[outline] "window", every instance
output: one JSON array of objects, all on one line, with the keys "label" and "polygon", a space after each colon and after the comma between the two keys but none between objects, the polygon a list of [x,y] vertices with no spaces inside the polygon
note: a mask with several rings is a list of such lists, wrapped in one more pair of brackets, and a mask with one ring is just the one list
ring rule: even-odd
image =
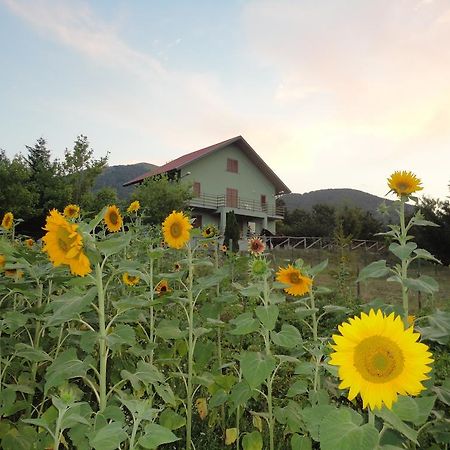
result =
[{"label": "window", "polygon": [[261,210],[266,212],[267,210],[267,200],[266,195],[261,195],[260,200],[261,206]]},{"label": "window", "polygon": [[226,206],[229,207],[237,207],[238,205],[238,191],[235,189],[231,188],[227,188],[226,191]]},{"label": "window", "polygon": [[235,173],[238,173],[238,160],[228,158],[227,161],[227,171]]},{"label": "window", "polygon": [[194,228],[201,228],[202,226],[202,215],[194,215],[193,214],[192,219],[194,219],[193,224],[192,224]]},{"label": "window", "polygon": [[194,182],[193,185],[193,197],[196,198],[200,197],[201,195],[201,187],[200,182]]}]

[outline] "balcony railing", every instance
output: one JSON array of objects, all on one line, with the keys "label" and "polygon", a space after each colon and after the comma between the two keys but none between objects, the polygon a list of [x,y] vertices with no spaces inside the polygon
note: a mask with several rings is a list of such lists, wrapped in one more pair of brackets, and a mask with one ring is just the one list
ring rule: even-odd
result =
[{"label": "balcony railing", "polygon": [[284,217],[285,211],[284,207],[272,205],[266,203],[262,203],[256,200],[243,198],[236,196],[201,194],[199,197],[193,197],[190,201],[190,206],[211,209],[217,209],[221,207],[225,207],[234,208],[242,210],[247,210],[251,212],[260,212],[267,213],[268,216],[277,216]]}]

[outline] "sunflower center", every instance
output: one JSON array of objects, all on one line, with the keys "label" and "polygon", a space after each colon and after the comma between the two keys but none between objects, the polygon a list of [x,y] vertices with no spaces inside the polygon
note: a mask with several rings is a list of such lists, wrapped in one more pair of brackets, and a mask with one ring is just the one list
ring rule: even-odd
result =
[{"label": "sunflower center", "polygon": [[118,223],[118,216],[116,212],[112,211],[111,210],[109,217],[110,222],[114,225],[117,225]]},{"label": "sunflower center", "polygon": [[410,189],[411,187],[409,183],[407,182],[399,182],[397,186],[398,190],[401,191],[405,191]]},{"label": "sunflower center", "polygon": [[182,229],[179,223],[173,223],[170,228],[171,237],[176,238],[180,237],[182,233]]},{"label": "sunflower center", "polygon": [[292,284],[300,284],[301,280],[298,273],[294,272],[293,272],[289,274],[289,279]]},{"label": "sunflower center", "polygon": [[361,341],[356,347],[354,351],[354,366],[365,380],[375,383],[386,383],[397,377],[402,372],[404,365],[404,359],[403,354],[397,343],[386,337],[382,336],[371,336]]}]

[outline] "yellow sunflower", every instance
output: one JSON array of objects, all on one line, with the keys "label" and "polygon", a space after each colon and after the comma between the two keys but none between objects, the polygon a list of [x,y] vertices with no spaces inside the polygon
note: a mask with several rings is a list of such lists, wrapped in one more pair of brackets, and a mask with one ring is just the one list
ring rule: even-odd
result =
[{"label": "yellow sunflower", "polygon": [[42,239],[44,243],[43,251],[47,253],[54,266],[67,265],[69,266],[72,274],[83,276],[91,272],[90,262],[83,250],[83,238],[77,231],[78,225],[68,222],[57,210],[53,209],[47,217],[44,229],[47,232]]},{"label": "yellow sunflower", "polygon": [[9,230],[12,228],[14,221],[14,216],[12,212],[8,212],[4,214],[1,225],[4,229]]},{"label": "yellow sunflower", "polygon": [[202,231],[202,236],[206,238],[208,238],[213,237],[217,235],[217,229],[212,225],[207,225]]},{"label": "yellow sunflower", "polygon": [[396,316],[392,313],[386,317],[380,309],[376,312],[372,309],[369,314],[361,313],[361,317],[356,316],[338,327],[341,335],[333,335],[334,345],[332,345],[335,352],[331,354],[330,364],[339,366],[340,389],[349,388],[348,398],[352,401],[359,393],[363,401],[363,407],[381,408],[383,404],[390,409],[399,395],[417,395],[426,388],[420,383],[429,378],[426,374],[432,370],[428,365],[433,362],[432,355],[425,344],[417,342],[420,336],[410,327],[406,329],[400,316]]},{"label": "yellow sunflower", "polygon": [[26,246],[29,248],[32,248],[34,245],[34,240],[31,238],[29,238],[24,241]]},{"label": "yellow sunflower", "polygon": [[276,274],[276,280],[282,283],[289,285],[284,291],[289,294],[295,296],[299,296],[303,295],[307,293],[311,290],[312,284],[312,279],[306,276],[302,275],[300,271],[291,265],[290,264],[285,268],[279,268],[279,270]]},{"label": "yellow sunflower", "polygon": [[220,251],[224,253],[226,253],[228,249],[227,250],[227,246],[223,244],[223,245],[220,246]]},{"label": "yellow sunflower", "polygon": [[6,269],[5,272],[5,276],[11,278],[13,278],[17,280],[23,278],[24,273],[22,270],[18,269]]},{"label": "yellow sunflower", "polygon": [[173,268],[174,271],[180,271],[181,269],[181,264],[179,262],[175,262]]},{"label": "yellow sunflower", "polygon": [[137,201],[134,201],[128,206],[127,211],[129,213],[137,212],[140,208],[140,202],[136,200]]},{"label": "yellow sunflower", "polygon": [[162,295],[171,291],[167,280],[165,279],[161,279],[155,287],[155,291],[158,295]]},{"label": "yellow sunflower", "polygon": [[390,191],[394,192],[399,196],[407,196],[412,194],[423,189],[421,185],[421,180],[415,176],[412,172],[404,171],[397,171],[392,174],[388,180],[388,184]]},{"label": "yellow sunflower", "polygon": [[126,271],[122,276],[123,283],[129,286],[134,286],[138,284],[140,280],[141,279],[137,276],[135,276],[129,275]]},{"label": "yellow sunflower", "polygon": [[123,221],[119,210],[116,205],[111,205],[113,206],[109,206],[105,214],[104,219],[107,228],[109,232],[116,232],[121,230]]},{"label": "yellow sunflower", "polygon": [[162,225],[164,239],[168,246],[175,249],[180,249],[189,241],[190,237],[190,231],[192,226],[187,216],[180,212],[173,211],[164,221]]},{"label": "yellow sunflower", "polygon": [[64,209],[63,214],[66,218],[73,219],[78,218],[80,213],[80,208],[78,205],[72,204],[68,204]]}]

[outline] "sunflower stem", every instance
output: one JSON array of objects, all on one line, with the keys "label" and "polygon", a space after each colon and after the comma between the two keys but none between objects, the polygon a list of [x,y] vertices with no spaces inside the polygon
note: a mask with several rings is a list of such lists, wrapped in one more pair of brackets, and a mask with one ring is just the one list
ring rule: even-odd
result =
[{"label": "sunflower stem", "polygon": [[[409,302],[408,297],[408,289],[404,282],[407,280],[408,258],[401,258],[401,269],[402,291],[402,299],[404,316],[403,318],[405,327],[408,327]],[[406,245],[407,241],[407,232],[405,224],[405,207],[406,197],[402,195],[400,202],[400,209],[399,213],[400,219],[400,245]]]},{"label": "sunflower stem", "polygon": [[155,320],[154,313],[154,305],[153,307],[154,294],[153,275],[154,269],[154,261],[152,257],[150,259],[149,275],[150,287],[150,343],[151,347],[150,352],[150,364],[153,364],[154,354],[154,340],[155,342],[154,331]]},{"label": "sunflower stem", "polygon": [[310,293],[309,291],[310,297],[311,309],[313,310],[312,319],[312,325],[313,339],[317,344],[318,338],[318,326],[317,317],[315,309],[315,300],[313,290],[311,286]]},{"label": "sunflower stem", "polygon": [[96,269],[96,281],[98,296],[98,310],[99,330],[98,334],[99,344],[99,356],[100,360],[99,381],[99,395],[100,397],[99,412],[103,412],[106,407],[107,399],[107,391],[106,387],[107,375],[107,370],[108,350],[106,340],[105,306],[105,295],[103,287],[102,271],[100,266],[97,262]]},{"label": "sunflower stem", "polygon": [[375,426],[375,416],[371,408],[369,408],[368,411],[368,424]]},{"label": "sunflower stem", "polygon": [[187,294],[189,307],[188,316],[188,368],[187,381],[186,428],[186,450],[191,450],[192,428],[192,417],[193,395],[193,359],[195,343],[194,342],[194,310],[193,287],[193,261],[192,250],[189,242],[187,246],[188,260],[188,269]]}]

